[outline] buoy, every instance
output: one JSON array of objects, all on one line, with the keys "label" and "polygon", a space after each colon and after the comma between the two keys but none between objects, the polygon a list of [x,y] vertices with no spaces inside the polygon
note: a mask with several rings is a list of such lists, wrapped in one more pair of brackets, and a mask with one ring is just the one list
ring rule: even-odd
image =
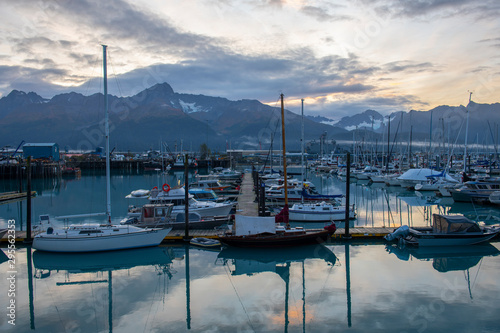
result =
[{"label": "buoy", "polygon": [[169,192],[170,190],[170,186],[166,183],[164,184],[163,184],[162,188],[164,192]]}]

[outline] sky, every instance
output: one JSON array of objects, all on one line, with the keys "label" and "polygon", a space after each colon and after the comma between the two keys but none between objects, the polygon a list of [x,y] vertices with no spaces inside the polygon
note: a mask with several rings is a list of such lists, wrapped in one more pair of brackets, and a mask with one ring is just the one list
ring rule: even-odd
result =
[{"label": "sky", "polygon": [[0,96],[5,96],[13,90],[33,91],[46,98],[65,92],[74,91],[89,95],[96,92],[96,78],[101,76],[102,44],[109,45],[108,64],[109,92],[119,96],[131,96],[157,83],[168,82],[177,93],[199,94],[226,98],[230,100],[253,99],[275,106],[282,92],[285,97],[287,110],[301,113],[300,99],[304,99],[304,113],[336,119],[371,109],[386,114],[396,111],[429,110],[440,105],[467,105],[470,91],[476,103],[500,103],[500,0],[324,0],[316,1],[294,0],[185,0],[181,1],[165,0],[39,0],[0,0],[2,11],[0,23]]}]

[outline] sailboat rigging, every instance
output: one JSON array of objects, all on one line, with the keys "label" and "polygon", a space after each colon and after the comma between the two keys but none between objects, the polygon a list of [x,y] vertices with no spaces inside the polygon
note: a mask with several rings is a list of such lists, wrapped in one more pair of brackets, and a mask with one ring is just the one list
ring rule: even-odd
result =
[{"label": "sailboat rigging", "polygon": [[38,234],[34,237],[33,244],[33,248],[41,251],[58,252],[92,252],[116,250],[154,246],[158,246],[172,229],[171,226],[163,229],[149,228],[144,229],[132,226],[116,225],[111,224],[110,170],[109,137],[109,118],[107,84],[107,69],[106,62],[107,46],[102,44],[103,50],[103,74],[105,115],[106,181],[106,224],[93,224],[71,225],[66,228],[57,229],[50,226],[45,231]]}]

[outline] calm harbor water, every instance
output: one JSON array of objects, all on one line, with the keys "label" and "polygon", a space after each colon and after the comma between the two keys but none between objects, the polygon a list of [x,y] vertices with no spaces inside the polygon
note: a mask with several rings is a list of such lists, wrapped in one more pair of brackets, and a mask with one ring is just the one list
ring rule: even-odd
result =
[{"label": "calm harbor water", "polygon": [[[346,244],[337,243],[280,250],[244,250],[228,248],[222,250],[210,251],[182,245],[95,254],[70,255],[43,253],[19,246],[15,254],[15,268],[11,268],[5,256],[7,249],[2,247],[0,255],[0,306],[3,312],[0,318],[0,331],[20,332],[330,332],[500,332],[498,313],[500,306],[500,258],[499,243],[455,249],[424,250],[401,248],[381,242],[365,242]],[[351,183],[351,202],[356,204],[358,216],[355,226],[398,226],[402,224],[427,225],[433,212],[454,212],[493,217],[500,216],[494,208],[451,203],[428,196],[419,196],[401,189]],[[104,176],[88,175],[78,180],[34,181],[34,187],[40,194],[33,202],[33,220],[40,214],[55,216],[104,211]],[[112,176],[113,222],[117,222],[125,215],[129,203],[123,196],[138,188],[148,189],[162,183],[159,175],[152,173],[135,175],[116,175]],[[15,219],[19,229],[26,206],[18,202],[0,206],[0,228],[6,226],[8,219]],[[312,179],[322,193],[344,193],[345,183],[335,178],[316,176]],[[11,299],[15,299],[16,326],[9,325],[8,309]],[[171,185],[183,180],[183,173],[169,175],[167,182]],[[13,273],[15,277],[15,297],[7,295],[11,285],[8,279]],[[2,192],[17,185],[4,182]]]}]

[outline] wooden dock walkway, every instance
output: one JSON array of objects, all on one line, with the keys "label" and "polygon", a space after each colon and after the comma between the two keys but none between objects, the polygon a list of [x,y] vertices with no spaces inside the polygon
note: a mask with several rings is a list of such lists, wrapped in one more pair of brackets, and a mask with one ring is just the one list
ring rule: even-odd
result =
[{"label": "wooden dock walkway", "polygon": [[[3,192],[5,193],[0,193],[0,203],[2,203],[15,200],[24,199],[27,197],[27,192]],[[36,191],[32,191],[31,193],[32,197],[36,196]]]},{"label": "wooden dock walkway", "polygon": [[236,212],[238,215],[251,216],[258,216],[258,204],[255,200],[256,196],[253,189],[254,185],[252,175],[251,173],[245,173],[243,177],[242,182],[240,186],[240,194],[238,198],[238,211]]}]

